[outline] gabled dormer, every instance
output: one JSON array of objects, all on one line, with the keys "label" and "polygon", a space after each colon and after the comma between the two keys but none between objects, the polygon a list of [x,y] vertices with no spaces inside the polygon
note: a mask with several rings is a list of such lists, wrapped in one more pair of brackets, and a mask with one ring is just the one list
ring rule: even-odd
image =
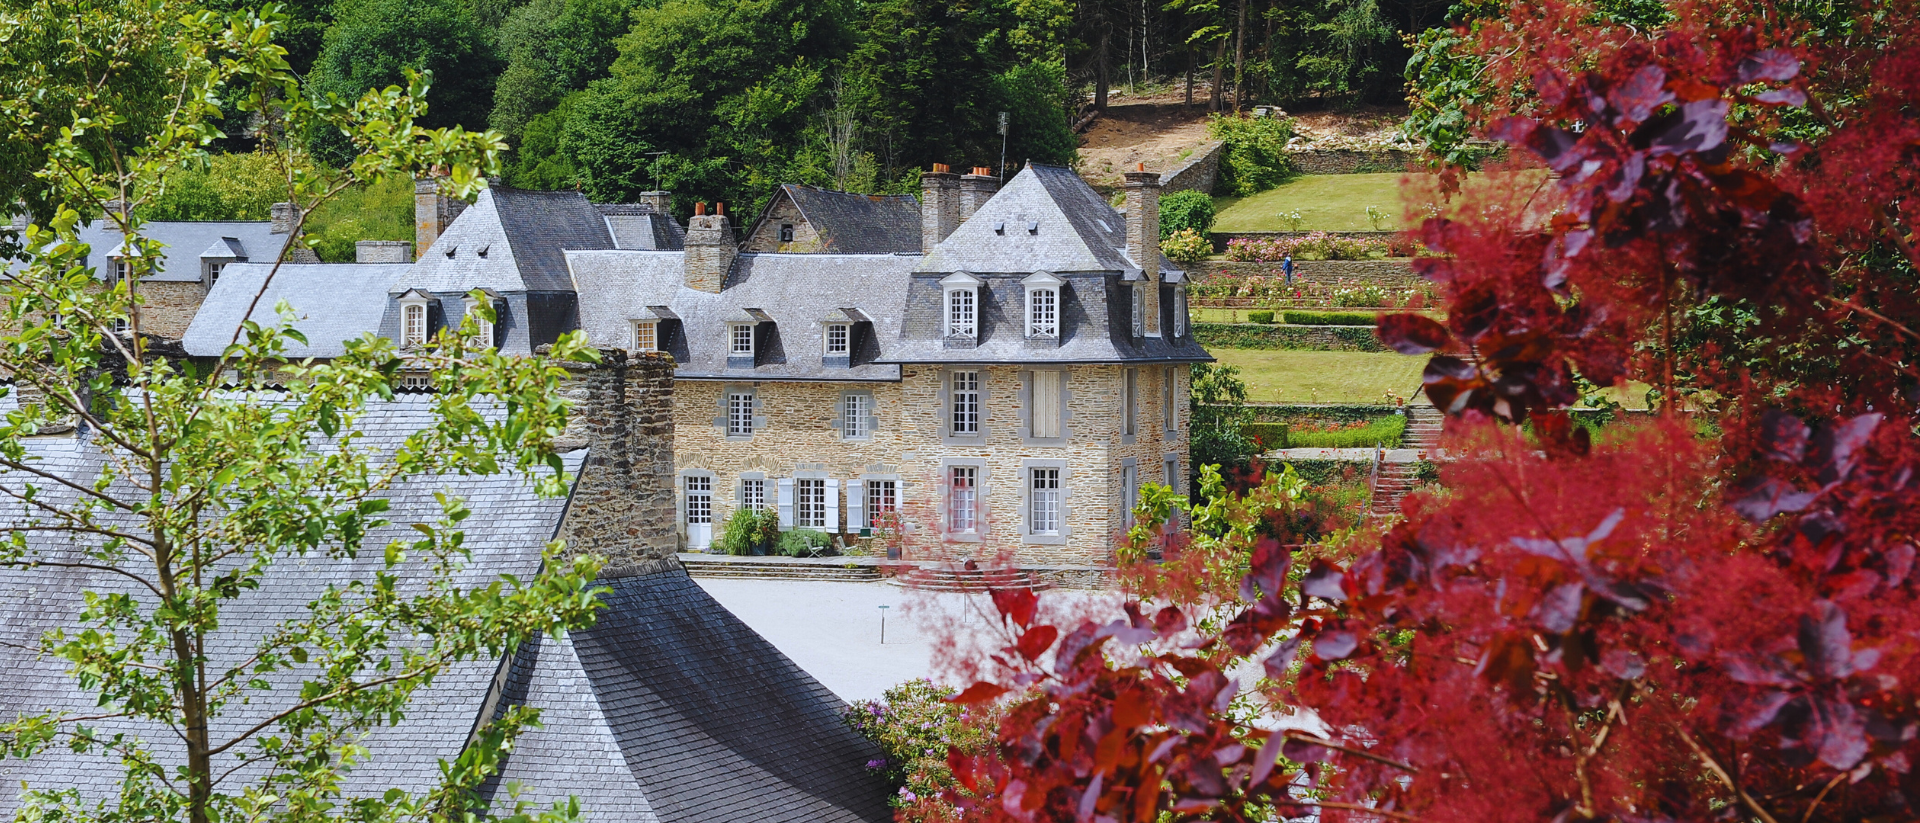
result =
[{"label": "gabled dormer", "polygon": [[[463,298],[464,316],[472,319],[477,330],[470,343],[474,348],[497,349],[497,328],[507,305],[500,294],[491,289],[479,289]],[[485,312],[479,311],[483,306],[491,311]]]},{"label": "gabled dormer", "polygon": [[431,339],[436,327],[438,299],[421,289],[410,289],[396,298],[399,308],[399,345],[403,350],[423,346]]},{"label": "gabled dormer", "polygon": [[1022,280],[1023,314],[1025,336],[1032,346],[1058,346],[1064,335],[1064,293],[1065,281],[1049,272],[1038,271]]},{"label": "gabled dormer", "polygon": [[872,333],[872,319],[856,308],[839,308],[830,312],[821,320],[822,336],[822,366],[829,368],[851,368],[856,354]]},{"label": "gabled dormer", "polygon": [[947,348],[971,348],[977,345],[980,337],[982,309],[982,280],[966,272],[956,272],[939,280],[942,297],[942,332]]},{"label": "gabled dormer", "polygon": [[724,319],[726,329],[727,369],[751,369],[757,366],[767,351],[774,345],[777,328],[772,317],[759,308],[744,308],[728,314]]}]

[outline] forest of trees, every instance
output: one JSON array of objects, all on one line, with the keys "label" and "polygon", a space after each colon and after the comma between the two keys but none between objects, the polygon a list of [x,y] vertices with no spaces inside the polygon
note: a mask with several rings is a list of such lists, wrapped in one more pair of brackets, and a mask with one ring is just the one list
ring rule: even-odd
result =
[{"label": "forest of trees", "polygon": [[[1222,110],[1262,103],[1303,106],[1398,102],[1410,47],[1402,36],[1444,24],[1451,0],[850,0],[293,0],[286,42],[292,67],[318,91],[350,98],[366,89],[401,82],[407,67],[433,71],[428,125],[498,129],[513,147],[504,173],[509,184],[532,188],[580,188],[598,200],[622,200],[653,187],[751,209],[781,181],[873,192],[909,190],[929,162],[995,166],[1002,155],[998,113],[1008,112],[1007,161],[1070,162],[1075,148],[1073,120],[1106,103],[1112,88],[1153,84],[1187,90],[1196,106]],[[312,138],[315,157],[339,163],[345,148],[331,134]],[[209,0],[212,6],[235,7],[258,0]]]}]

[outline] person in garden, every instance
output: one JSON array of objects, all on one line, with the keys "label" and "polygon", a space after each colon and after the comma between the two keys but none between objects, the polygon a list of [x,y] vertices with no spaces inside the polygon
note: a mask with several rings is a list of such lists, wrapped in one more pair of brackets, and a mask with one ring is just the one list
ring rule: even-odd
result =
[{"label": "person in garden", "polygon": [[1285,283],[1289,287],[1293,285],[1294,266],[1290,251],[1284,255],[1282,262],[1282,267]]}]

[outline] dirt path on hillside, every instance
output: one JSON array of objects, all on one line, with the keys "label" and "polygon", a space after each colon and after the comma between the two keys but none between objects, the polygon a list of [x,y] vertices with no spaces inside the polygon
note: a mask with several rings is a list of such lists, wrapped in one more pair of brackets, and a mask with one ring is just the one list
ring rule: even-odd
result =
[{"label": "dirt path on hillside", "polygon": [[[1205,87],[1196,89],[1196,106],[1185,107],[1177,94],[1114,101],[1081,138],[1079,172],[1091,183],[1100,187],[1118,187],[1123,174],[1144,163],[1147,170],[1164,173],[1180,165],[1195,148],[1208,141]],[[1354,110],[1281,113],[1294,119],[1297,134],[1293,148],[1366,148],[1390,145],[1407,113],[1404,106],[1366,106]]]}]

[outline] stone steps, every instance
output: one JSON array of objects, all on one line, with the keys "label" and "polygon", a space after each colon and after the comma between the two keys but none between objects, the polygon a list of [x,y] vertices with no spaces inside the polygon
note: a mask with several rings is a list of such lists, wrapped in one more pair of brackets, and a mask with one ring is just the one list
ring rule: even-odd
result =
[{"label": "stone steps", "polygon": [[1421,404],[1406,406],[1408,422],[1402,445],[1407,448],[1434,450],[1438,448],[1444,422],[1444,415],[1431,405]]},{"label": "stone steps", "polygon": [[1400,510],[1401,500],[1416,486],[1415,463],[1385,463],[1380,466],[1379,472],[1374,481],[1371,513],[1377,515],[1397,514]]},{"label": "stone steps", "polygon": [[969,568],[934,566],[923,566],[905,575],[889,578],[888,583],[908,588],[940,592],[982,593],[992,589],[1016,589],[1043,590],[1053,587],[1050,582],[1037,579],[1030,573],[1014,569],[996,568]]},{"label": "stone steps", "polygon": [[883,579],[878,565],[871,562],[851,562],[841,559],[826,562],[795,558],[764,558],[738,559],[683,553],[678,557],[691,576],[714,578],[849,582],[876,582]]}]

